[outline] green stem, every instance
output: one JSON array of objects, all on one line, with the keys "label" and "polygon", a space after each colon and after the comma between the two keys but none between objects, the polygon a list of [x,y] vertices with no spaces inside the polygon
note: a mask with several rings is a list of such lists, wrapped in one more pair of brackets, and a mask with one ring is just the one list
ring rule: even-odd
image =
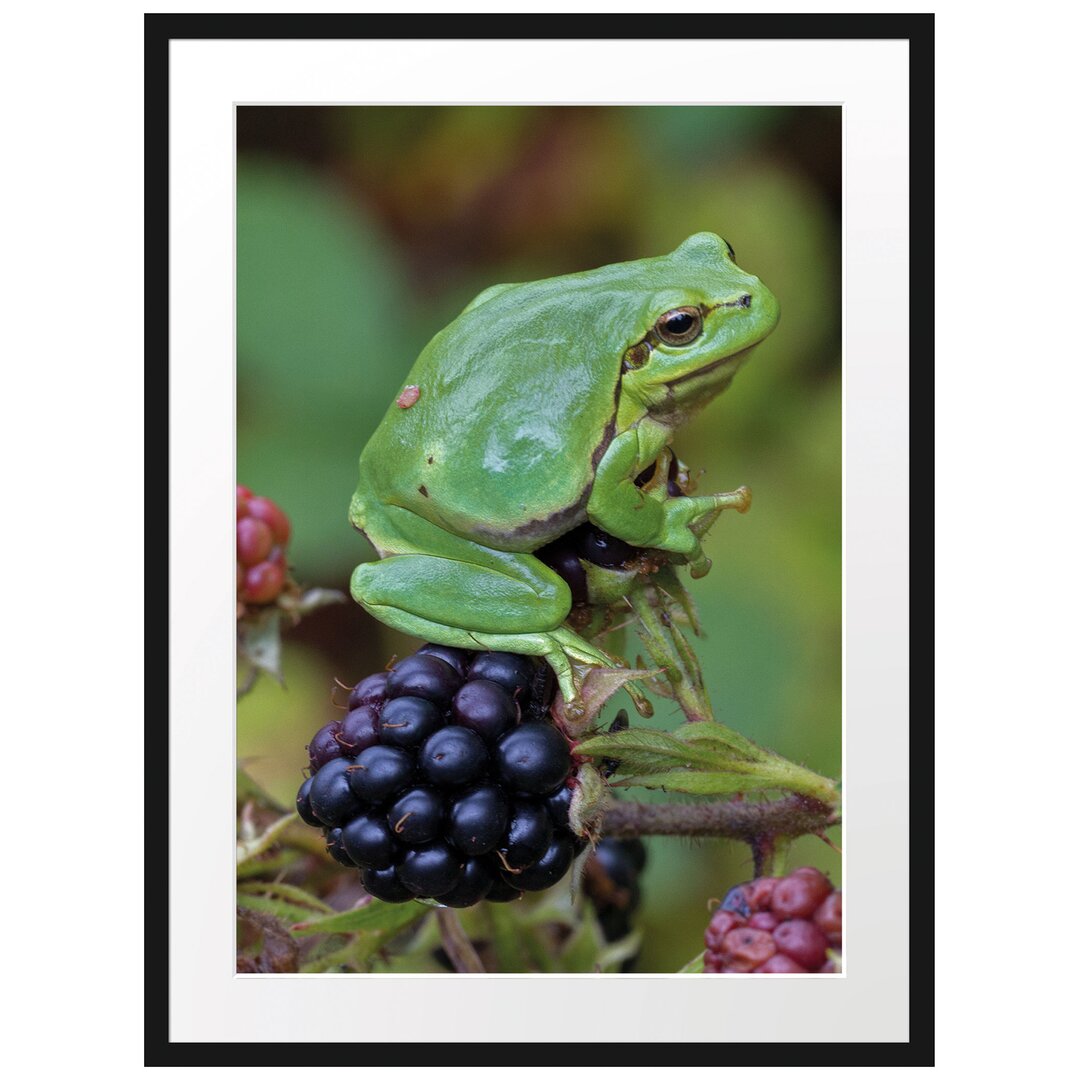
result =
[{"label": "green stem", "polygon": [[650,587],[643,588],[627,598],[639,618],[638,632],[653,663],[662,668],[673,695],[689,721],[713,720],[713,714],[693,652],[671,620],[672,606],[664,602],[657,590]]}]

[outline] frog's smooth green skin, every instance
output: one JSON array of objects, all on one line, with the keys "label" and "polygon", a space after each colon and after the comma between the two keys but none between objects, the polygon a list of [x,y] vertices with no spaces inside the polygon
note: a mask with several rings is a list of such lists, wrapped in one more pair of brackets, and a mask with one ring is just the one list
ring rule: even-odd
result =
[{"label": "frog's smooth green skin", "polygon": [[562,579],[530,553],[587,520],[632,545],[678,553],[699,573],[708,567],[693,525],[724,508],[746,509],[749,492],[670,498],[663,483],[640,489],[634,481],[667,447],[679,425],[727,387],[752,348],[772,331],[780,315],[777,301],[759,279],[737,268],[727,242],[705,231],[692,236],[671,254],[530,283],[497,285],[484,291],[424,348],[360,458],[360,482],[350,507],[350,521],[370,539],[381,559],[355,568],[351,594],[372,615],[398,630],[438,643],[546,656],[569,704],[577,694],[571,662],[610,666],[613,660],[564,625],[572,595]]}]

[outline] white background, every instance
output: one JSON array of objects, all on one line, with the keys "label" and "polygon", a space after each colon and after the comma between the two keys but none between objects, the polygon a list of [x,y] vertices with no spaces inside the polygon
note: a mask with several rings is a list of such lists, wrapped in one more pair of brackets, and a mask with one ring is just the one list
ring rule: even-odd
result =
[{"label": "white background", "polygon": [[[9,23],[3,47],[7,147],[3,353],[10,363],[3,430],[8,504],[19,509],[3,538],[11,627],[20,653],[7,713],[10,860],[20,885],[4,897],[8,977],[27,1015],[7,1017],[38,1062],[107,1060],[116,1073],[138,1063],[141,1019],[141,835],[137,792],[141,786],[141,466],[141,20],[137,11],[57,7]],[[1070,502],[1075,459],[1076,346],[1067,321],[1076,284],[1074,172],[1066,160],[1074,141],[1071,41],[1044,5],[1030,3],[1019,21],[1013,8],[939,18],[937,440],[938,642],[939,1062],[950,1072],[1016,1067],[1050,1072],[1074,997],[1053,980],[1067,969],[1052,930],[1030,939],[1022,931],[1074,864],[1068,846],[1076,811],[1055,799],[1070,751],[1066,735],[1077,717],[1071,675],[1076,649],[1075,531]],[[80,810],[63,817],[42,793],[41,757],[58,730],[88,737],[55,744],[58,752],[76,750]],[[1041,873],[1030,900],[1024,877]]]}]

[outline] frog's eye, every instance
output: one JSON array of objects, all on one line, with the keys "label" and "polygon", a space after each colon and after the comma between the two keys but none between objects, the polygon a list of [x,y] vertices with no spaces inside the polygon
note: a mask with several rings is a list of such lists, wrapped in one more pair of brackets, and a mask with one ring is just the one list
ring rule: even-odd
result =
[{"label": "frog's eye", "polygon": [[731,245],[725,240],[724,242],[727,249],[728,257],[733,263],[738,262],[736,258],[735,253]]},{"label": "frog's eye", "polygon": [[667,312],[658,319],[655,325],[655,331],[660,340],[669,345],[680,346],[689,344],[699,336],[702,330],[702,315],[697,307],[681,307]]}]

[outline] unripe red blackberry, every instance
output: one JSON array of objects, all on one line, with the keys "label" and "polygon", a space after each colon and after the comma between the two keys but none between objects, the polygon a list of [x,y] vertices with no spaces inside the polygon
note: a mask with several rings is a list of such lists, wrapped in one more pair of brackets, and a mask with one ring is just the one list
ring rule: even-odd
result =
[{"label": "unripe red blackberry", "polygon": [[237,556],[237,597],[240,604],[258,606],[272,604],[285,588],[288,579],[285,550],[291,531],[289,520],[282,510],[268,498],[253,495],[250,489],[237,484],[237,519],[236,534]]},{"label": "unripe red blackberry", "polygon": [[322,826],[330,854],[345,865],[359,866],[367,891],[389,903],[430,896],[452,907],[467,907],[484,899],[503,903],[552,886],[566,874],[582,843],[570,830],[568,816],[573,767],[569,744],[549,713],[551,681],[534,658],[504,653],[476,653],[429,644],[385,673],[369,676],[352,688],[345,717],[321,727],[307,746],[311,776],[298,791],[297,806],[303,821]]},{"label": "unripe red blackberry", "polygon": [[708,973],[830,973],[838,970],[842,949],[842,895],[819,870],[803,866],[780,878],[760,878],[732,888],[712,917],[705,932],[704,970]]}]

